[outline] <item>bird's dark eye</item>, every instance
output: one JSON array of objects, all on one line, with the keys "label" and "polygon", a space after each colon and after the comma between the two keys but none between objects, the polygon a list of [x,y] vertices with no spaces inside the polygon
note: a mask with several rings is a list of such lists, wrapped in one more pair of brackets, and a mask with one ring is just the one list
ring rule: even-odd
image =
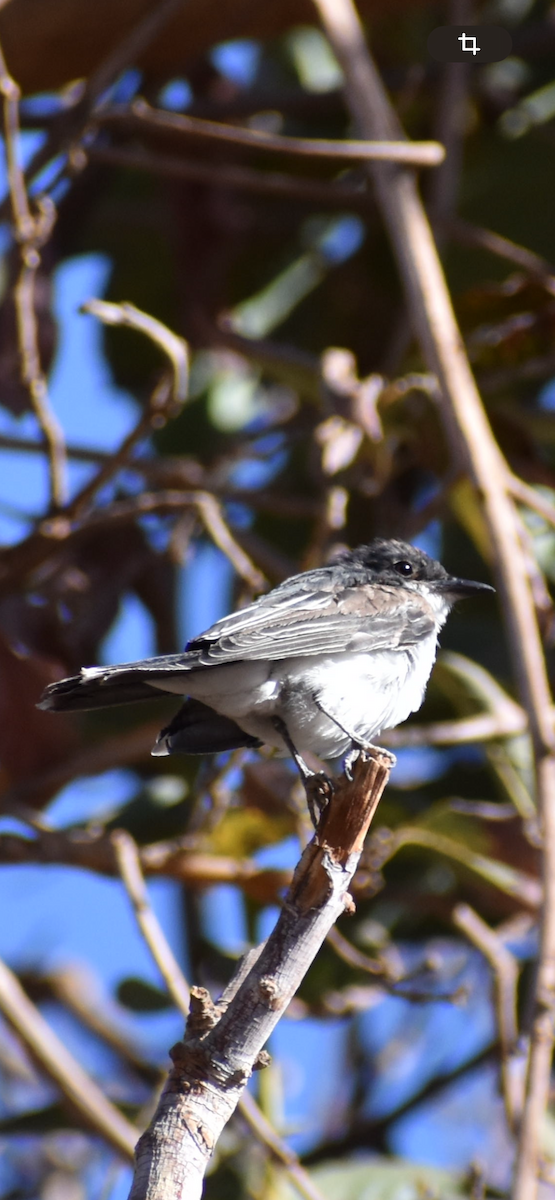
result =
[{"label": "bird's dark eye", "polygon": [[405,561],[399,561],[394,564],[394,570],[405,577],[410,577],[413,573],[413,567],[409,562]]}]

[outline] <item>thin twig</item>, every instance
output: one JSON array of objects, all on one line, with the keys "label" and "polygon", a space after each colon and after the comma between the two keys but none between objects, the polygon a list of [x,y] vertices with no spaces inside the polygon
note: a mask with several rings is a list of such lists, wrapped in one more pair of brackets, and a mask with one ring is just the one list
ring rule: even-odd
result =
[{"label": "thin twig", "polygon": [[[115,46],[111,46],[107,55],[90,75],[83,89],[75,88],[76,99],[72,107],[65,110],[53,119],[47,140],[34,154],[24,173],[24,183],[30,184],[46,164],[80,138],[92,113],[109,101],[109,89],[120,74],[129,66],[137,61],[157,35],[174,15],[182,8],[185,0],[153,0],[150,8],[123,36]],[[0,220],[7,216],[3,203],[0,207]],[[64,164],[60,174],[67,170]]]},{"label": "thin twig", "polygon": [[285,1169],[285,1173],[300,1195],[306,1200],[324,1200],[323,1194],[311,1178],[309,1174],[301,1164],[297,1156],[278,1135],[248,1091],[244,1091],[238,1105],[238,1109],[248,1126],[262,1144],[268,1149],[279,1164]]},{"label": "thin twig", "polygon": [[154,429],[159,429],[170,419],[178,414],[187,398],[189,371],[189,352],[187,344],[183,339],[174,334],[162,323],[128,303],[116,304],[94,298],[82,305],[81,311],[95,316],[105,324],[120,325],[134,329],[146,336],[160,348],[170,360],[173,369],[172,382],[164,377],[154,388],[145,411],[141,414],[135,426],[125,438],[116,453],[106,458],[96,476],[84,486],[64,512],[63,519],[80,516],[86,510],[91,499],[121,468],[127,464],[136,445]]},{"label": "thin twig", "polygon": [[482,249],[518,267],[533,278],[540,279],[552,293],[555,288],[555,270],[549,262],[534,252],[493,231],[457,217],[446,220],[446,230],[454,240],[464,246]]},{"label": "thin twig", "polygon": [[532,356],[511,367],[482,370],[477,373],[483,395],[491,395],[521,383],[549,378],[555,370],[555,354],[548,354]]},{"label": "thin twig", "polygon": [[[260,867],[253,859],[242,859],[197,852],[191,845],[190,838],[144,845],[139,851],[141,870],[147,875],[175,878],[189,888],[200,889],[219,884],[233,884],[241,888],[252,899],[262,904],[276,903],[282,890],[290,884],[291,874],[290,870]],[[107,835],[78,830],[75,834],[42,829],[35,831],[35,837],[26,838],[16,834],[0,834],[0,862],[21,863],[55,863],[76,866],[111,876],[119,874],[113,845]]]},{"label": "thin twig", "polygon": [[[161,458],[142,458],[134,463],[134,468],[155,485],[165,485],[170,481],[178,486],[197,487],[224,500],[247,502],[253,508],[293,519],[301,517],[313,518],[319,513],[319,504],[308,497],[291,494],[286,495],[266,490],[254,491],[248,488],[237,487],[218,478],[221,471],[221,463],[214,472],[204,468],[196,459],[168,455]],[[68,458],[93,465],[103,465],[113,460],[120,451],[113,455],[108,452],[68,443],[66,447]],[[43,454],[42,443],[22,437],[0,434],[0,449],[16,450],[32,454]]]},{"label": "thin twig", "polygon": [[366,860],[373,870],[380,870],[401,849],[408,846],[417,846],[431,851],[459,864],[505,894],[515,897],[523,907],[535,911],[542,905],[543,891],[540,881],[532,875],[498,859],[491,858],[470,849],[466,843],[424,827],[406,825],[398,827],[392,831],[382,827],[371,839],[367,848]]},{"label": "thin twig", "polygon": [[[0,594],[11,591],[42,563],[54,555],[73,538],[78,539],[90,529],[116,524],[129,524],[146,515],[177,513],[197,508],[198,491],[170,489],[157,492],[146,492],[93,509],[76,519],[67,518],[64,513],[42,520],[37,530],[24,541],[3,551],[0,562]],[[235,493],[230,499],[240,495]]]},{"label": "thin twig", "polygon": [[304,203],[322,205],[345,209],[353,208],[367,212],[373,201],[365,187],[343,182],[321,182],[273,171],[264,171],[236,164],[216,163],[188,160],[181,157],[152,153],[134,148],[93,146],[85,152],[90,163],[148,172],[173,179],[179,179],[218,188],[236,190],[277,197]]},{"label": "thin twig", "polygon": [[[34,454],[41,454],[45,451],[43,444],[25,437],[13,435],[0,434],[0,449],[16,450]],[[82,446],[66,443],[66,452],[69,458],[73,458],[78,461],[94,464],[102,463],[110,455],[105,451],[92,449]]]},{"label": "thin twig", "polygon": [[519,972],[517,961],[498,936],[468,904],[458,904],[453,911],[453,922],[483,954],[492,969],[495,988],[495,999],[501,1056],[501,1070],[504,1102],[509,1128],[514,1129],[520,1107],[515,1096],[514,1079],[511,1070],[511,1061],[516,1049],[518,1037],[517,1012],[517,989]]},{"label": "thin twig", "polygon": [[166,325],[127,302],[114,303],[94,298],[81,305],[81,311],[95,316],[105,324],[130,328],[142,333],[158,345],[170,360],[174,374],[173,401],[178,408],[187,400],[189,369],[189,355],[187,343],[180,337],[172,333]]},{"label": "thin twig", "polygon": [[263,573],[259,571],[249,557],[242,549],[233,536],[224,518],[221,506],[213,495],[207,492],[197,492],[195,496],[195,503],[200,516],[207,531],[210,535],[214,543],[227,557],[237,573],[248,585],[253,591],[258,592],[266,590],[268,583]]},{"label": "thin twig", "polygon": [[98,1133],[126,1159],[132,1159],[139,1132],[107,1098],[92,1078],[88,1075],[51,1028],[23,990],[17,978],[4,962],[0,961],[0,1008],[4,1015],[49,1076],[59,1087],[63,1094],[78,1111],[88,1126]]},{"label": "thin twig", "polygon": [[106,456],[99,470],[92,480],[83,487],[64,511],[64,518],[68,519],[69,515],[76,518],[87,512],[90,502],[101,488],[117,475],[122,468],[127,467],[138,444],[150,435],[153,429],[158,427],[157,422],[171,398],[171,389],[168,378],[164,378],[158,383],[149,399],[146,409],[142,411],[135,425],[113,455]]},{"label": "thin twig", "polygon": [[177,1007],[187,1016],[189,1009],[190,996],[189,989],[180,967],[165,937],[155,914],[149,901],[136,844],[129,834],[122,830],[116,830],[111,838],[121,879],[131,902],[139,928],[165,983],[169,993]]},{"label": "thin twig", "polygon": [[[542,648],[513,502],[507,487],[507,467],[488,423],[463,346],[443,272],[413,175],[409,171],[375,163],[372,169],[378,201],[396,253],[416,331],[427,362],[438,378],[442,396],[440,407],[456,460],[465,466],[482,496],[519,692],[529,716],[539,809],[544,841],[543,862],[544,889],[540,957],[525,1104],[516,1167],[514,1200],[535,1200],[539,1157],[539,1133],[549,1097],[551,1063],[555,1033],[555,739],[551,717],[551,699]],[[369,137],[398,138],[399,125],[371,56],[352,0],[313,0],[344,71],[348,103],[362,133]]]},{"label": "thin twig", "polygon": [[[501,738],[511,738],[527,731],[528,727],[527,714],[516,704],[512,712],[508,707],[501,713],[487,713],[451,721],[442,721],[426,724],[411,723],[402,728],[389,731],[383,737],[384,744],[394,748],[407,746],[454,745],[489,741]],[[555,726],[555,710],[552,710],[552,718]]]},{"label": "thin twig", "polygon": [[551,526],[555,528],[555,505],[543,494],[516,476],[510,474],[508,482],[508,488],[516,500],[539,515]]},{"label": "thin twig", "polygon": [[51,235],[56,215],[52,200],[42,196],[37,202],[36,216],[31,211],[25,185],[24,175],[19,162],[19,111],[20,89],[8,72],[2,49],[0,48],[0,93],[3,97],[4,132],[8,172],[8,182],[15,238],[20,250],[21,267],[14,294],[22,382],[28,391],[32,407],[44,437],[48,450],[52,507],[60,508],[67,498],[66,457],[63,433],[50,404],[45,377],[41,367],[35,301],[36,273],[41,261],[40,251]]},{"label": "thin twig", "polygon": [[226,143],[274,153],[342,161],[378,161],[409,163],[414,166],[436,166],[444,160],[444,148],[437,142],[409,142],[403,139],[382,141],[297,138],[239,126],[205,120],[201,118],[172,113],[152,107],[144,99],[138,99],[130,106],[116,106],[103,110],[98,116],[98,123],[104,126],[123,126],[134,132],[157,130],[218,143]]},{"label": "thin twig", "polygon": [[372,958],[368,955],[362,952],[340,933],[334,926],[329,932],[326,939],[340,958],[350,966],[376,977],[383,979],[395,980],[397,976],[397,970],[391,968],[385,957]]},{"label": "thin twig", "polygon": [[160,1082],[163,1069],[146,1060],[138,1044],[129,1034],[126,1010],[105,993],[93,971],[83,963],[68,963],[50,971],[45,975],[39,977],[39,983],[49,988],[56,1000],[67,1008],[90,1030],[140,1073],[142,1077],[153,1083]]}]

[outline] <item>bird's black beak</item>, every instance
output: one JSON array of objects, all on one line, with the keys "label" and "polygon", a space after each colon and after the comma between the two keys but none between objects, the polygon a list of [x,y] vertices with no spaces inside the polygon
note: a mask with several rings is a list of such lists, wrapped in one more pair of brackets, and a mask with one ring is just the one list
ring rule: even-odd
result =
[{"label": "bird's black beak", "polygon": [[456,577],[448,576],[446,579],[437,581],[435,585],[438,591],[454,597],[454,598],[471,596],[479,592],[487,592],[494,593],[495,589],[487,583],[462,579]]}]

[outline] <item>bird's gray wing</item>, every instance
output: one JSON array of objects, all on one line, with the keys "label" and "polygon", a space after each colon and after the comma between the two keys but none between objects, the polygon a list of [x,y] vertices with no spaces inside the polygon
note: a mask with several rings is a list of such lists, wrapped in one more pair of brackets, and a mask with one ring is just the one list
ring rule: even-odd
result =
[{"label": "bird's gray wing", "polygon": [[187,646],[193,668],[257,659],[279,660],[283,658],[345,652],[350,650],[363,653],[402,648],[417,644],[436,630],[434,614],[425,598],[407,591],[371,585],[360,586],[332,591],[319,589],[281,598],[278,590],[247,608],[221,620]]},{"label": "bird's gray wing", "polygon": [[164,690],[165,683],[197,670],[250,660],[278,660],[291,657],[332,654],[348,651],[367,653],[407,648],[418,644],[436,629],[433,611],[424,597],[405,589],[368,584],[355,580],[352,586],[341,588],[325,569],[286,583],[246,608],[219,621],[201,636],[189,643],[184,653],[110,666],[83,669],[80,675],[54,683],[45,690],[39,707],[56,710],[89,709],[152,698],[154,688]]}]

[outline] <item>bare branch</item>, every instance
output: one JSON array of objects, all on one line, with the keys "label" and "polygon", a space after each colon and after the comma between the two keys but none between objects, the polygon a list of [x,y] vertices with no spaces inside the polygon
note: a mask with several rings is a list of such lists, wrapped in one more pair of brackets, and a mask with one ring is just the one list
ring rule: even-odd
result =
[{"label": "bare branch", "polygon": [[151,1083],[160,1083],[163,1076],[163,1070],[147,1061],[134,1038],[128,1033],[125,1009],[119,1009],[117,1003],[102,988],[95,973],[84,963],[68,963],[48,971],[47,975],[39,976],[39,983],[48,987],[55,998],[73,1013],[84,1026],[92,1031]]},{"label": "bare branch", "polygon": [[164,935],[149,901],[141,868],[137,846],[131,836],[122,830],[116,830],[111,838],[120,874],[134,911],[140,930],[165,983],[169,993],[177,1007],[187,1015],[189,1008],[190,995],[187,983]]},{"label": "bare branch", "polygon": [[534,252],[493,231],[456,217],[448,220],[446,226],[447,231],[460,245],[482,249],[518,267],[533,278],[540,279],[552,293],[555,289],[555,270],[549,262]]},{"label": "bare branch", "polygon": [[104,126],[122,126],[133,132],[158,129],[180,135],[276,153],[306,157],[353,161],[381,161],[407,163],[417,166],[435,166],[443,161],[445,152],[438,142],[409,142],[402,139],[385,141],[316,139],[291,137],[224,123],[208,121],[201,118],[154,109],[142,98],[130,105],[103,110],[98,116],[98,123]]},{"label": "bare branch", "polygon": [[86,158],[93,163],[152,173],[174,179],[180,179],[222,189],[236,190],[336,208],[353,208],[366,212],[373,202],[365,186],[359,186],[342,182],[329,182],[306,179],[280,172],[260,170],[237,164],[215,163],[189,160],[176,156],[164,155],[135,148],[93,146],[86,151]]},{"label": "bare branch", "polygon": [[323,1195],[299,1161],[298,1157],[276,1133],[272,1126],[254,1100],[249,1092],[245,1090],[240,1099],[238,1108],[242,1117],[260,1142],[267,1148],[275,1159],[284,1169],[287,1176],[298,1192],[306,1200],[324,1200]]},{"label": "bare branch", "polygon": [[150,433],[153,428],[159,429],[170,419],[178,414],[187,398],[189,371],[189,353],[187,343],[181,338],[174,334],[162,323],[128,303],[116,304],[94,298],[82,305],[82,311],[95,316],[105,324],[120,325],[137,330],[159,346],[170,360],[173,370],[173,383],[164,377],[154,389],[145,410],[116,453],[106,458],[96,476],[78,494],[64,512],[63,519],[79,516],[87,510],[88,504],[97,491],[103,486],[128,462],[132,452],[139,441]]},{"label": "bare branch", "polygon": [[399,964],[388,961],[385,955],[373,959],[368,955],[362,952],[340,933],[334,926],[327,935],[327,941],[332,947],[340,958],[353,968],[364,971],[372,976],[395,982],[399,976]]},{"label": "bare branch", "polygon": [[[188,985],[151,907],[142,873],[138,849],[132,838],[122,830],[116,830],[111,839],[122,878],[132,904],[141,931],[166,984],[169,993],[186,1020],[189,1016],[190,994]],[[243,1117],[258,1139],[271,1153],[281,1165],[298,1192],[307,1200],[324,1200],[299,1162],[297,1155],[288,1148],[269,1123],[254,1100],[245,1092],[239,1102],[239,1108]],[[241,969],[234,981],[237,988],[242,978]]]},{"label": "bare branch", "polygon": [[249,557],[238,544],[225,521],[221,506],[213,495],[207,493],[197,492],[195,502],[200,516],[215,545],[219,547],[229,560],[239,576],[243,578],[252,590],[256,592],[266,590],[268,585],[265,577],[255,566]]},{"label": "bare branch", "polygon": [[[48,162],[81,136],[91,114],[107,100],[106,93],[117,78],[127,67],[136,61],[172,17],[178,13],[185,0],[155,0],[150,8],[110,51],[91,74],[83,90],[79,85],[75,90],[75,97],[73,105],[61,113],[53,120],[47,140],[34,154],[25,172],[24,181],[30,183]],[[0,219],[5,218],[4,205],[0,205]],[[60,175],[66,170],[63,166]]]},{"label": "bare branch", "polygon": [[132,1158],[134,1148],[139,1132],[108,1099],[94,1081],[73,1057],[27,996],[17,978],[4,962],[0,961],[0,1008],[4,1015],[49,1076],[59,1087],[64,1095],[78,1111],[87,1124],[127,1159]]},{"label": "bare branch", "polygon": [[52,506],[59,508],[65,502],[67,494],[66,473],[66,456],[63,434],[49,401],[46,380],[41,368],[35,305],[35,287],[36,273],[41,261],[40,251],[49,238],[57,215],[52,201],[43,195],[37,202],[37,215],[32,215],[26,190],[23,172],[19,163],[19,111],[20,89],[8,73],[3,53],[0,47],[0,93],[3,97],[4,130],[8,172],[8,182],[15,237],[20,249],[21,267],[14,294],[22,382],[28,391],[32,407],[44,436],[48,451]]},{"label": "bare branch", "polygon": [[[213,884],[232,883],[242,888],[246,895],[261,903],[275,903],[282,889],[290,884],[291,872],[285,869],[261,868],[254,860],[247,858],[241,859],[199,852],[192,848],[189,838],[165,842],[159,842],[139,848],[140,868],[148,875],[161,875],[178,879],[189,888],[204,888]],[[46,863],[62,863],[112,876],[119,874],[113,844],[107,835],[78,830],[73,833],[40,828],[35,830],[32,839],[15,834],[0,834],[0,862],[21,863],[37,862]]]},{"label": "bare branch", "polygon": [[189,354],[187,344],[184,339],[172,333],[165,324],[126,301],[118,304],[98,299],[92,299],[82,305],[81,311],[95,316],[105,324],[114,326],[119,325],[134,329],[142,333],[158,345],[167,356],[172,364],[174,375],[173,398],[177,410],[187,400],[189,371]]},{"label": "bare branch", "polygon": [[219,1134],[236,1107],[253,1069],[264,1064],[263,1046],[287,1006],[334,921],[353,902],[347,892],[362,849],[366,833],[388,778],[391,760],[380,754],[370,760],[360,755],[352,781],[343,780],[323,816],[317,834],[303,853],[274,931],[261,949],[249,957],[247,971],[238,988],[234,980],[216,1006],[203,988],[192,989],[190,1014],[184,1040],[171,1051],[174,1065],[150,1127],[140,1138],[136,1153],[136,1172],[130,1200],[168,1200],[186,1194],[189,1200],[200,1197],[204,1172]]},{"label": "bare branch", "polygon": [[[501,713],[486,713],[471,717],[448,721],[440,721],[428,724],[411,723],[399,729],[389,731],[383,738],[384,743],[394,748],[405,746],[452,745],[489,741],[500,738],[509,738],[528,731],[528,723],[526,713],[516,705],[511,713],[508,707]],[[555,724],[555,710],[553,710],[553,719]]]},{"label": "bare branch", "polygon": [[492,968],[494,979],[497,1019],[501,1052],[501,1066],[504,1102],[509,1127],[514,1129],[521,1107],[515,1094],[514,1075],[511,1071],[511,1060],[516,1050],[518,1037],[517,1014],[517,989],[519,972],[517,961],[498,936],[471,907],[465,904],[458,904],[453,912],[453,922],[482,953]]},{"label": "bare branch", "polygon": [[550,525],[555,528],[555,505],[543,494],[516,476],[510,475],[508,486],[511,493],[520,503],[538,514]]}]

